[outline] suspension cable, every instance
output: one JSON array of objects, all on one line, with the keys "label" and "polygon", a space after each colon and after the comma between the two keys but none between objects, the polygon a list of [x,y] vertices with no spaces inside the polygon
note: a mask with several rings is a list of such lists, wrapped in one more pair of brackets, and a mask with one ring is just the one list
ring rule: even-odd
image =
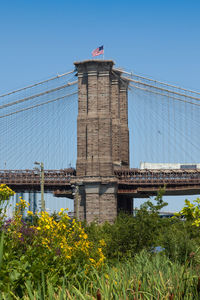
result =
[{"label": "suspension cable", "polygon": [[163,82],[153,79],[143,76],[136,74],[135,74],[132,72],[123,71],[122,69],[116,69],[116,68],[112,70],[117,71],[119,71],[120,72],[128,75],[137,77],[145,80],[152,81],[152,82],[167,86],[181,90],[188,92],[194,93],[200,95],[200,92],[195,91],[193,90],[187,89],[174,85]]},{"label": "suspension cable", "polygon": [[34,105],[30,107],[25,108],[14,112],[10,113],[0,116],[0,118],[8,117],[9,116],[25,111],[41,106],[47,104],[57,101],[61,100],[67,97],[69,97],[78,93],[77,91],[75,92],[74,92],[70,94],[68,94],[64,96],[51,100],[50,100],[46,102],[41,103],[36,105]]},{"label": "suspension cable", "polygon": [[42,84],[56,79],[59,78],[60,78],[69,74],[71,74],[75,72],[74,70],[67,72],[59,75],[58,73],[58,75],[46,80],[30,85],[23,88],[18,89],[5,94],[0,95],[0,98],[11,95],[12,94],[22,91],[26,89],[28,89]]},{"label": "suspension cable", "polygon": [[[132,84],[129,84],[131,87],[142,90],[148,92],[155,94],[157,94],[163,96],[167,96],[167,95],[164,94],[160,92],[152,91],[152,90],[140,87],[137,86]],[[179,100],[178,101],[190,104],[197,106],[200,106],[200,104],[196,103],[181,99],[181,98],[176,97],[172,96],[173,97],[168,96],[170,99],[171,98],[175,100]]]},{"label": "suspension cable", "polygon": [[[140,81],[125,77],[122,76],[121,78],[135,83],[138,84],[146,86],[152,88],[164,91],[165,92],[174,94],[185,97],[195,100],[200,101],[200,98],[195,97],[180,93],[176,92],[177,91],[172,91],[168,89],[163,88],[154,86],[146,83],[140,82]],[[168,96],[167,94],[166,96]]]},{"label": "suspension cable", "polygon": [[62,86],[49,90],[46,91],[38,94],[27,97],[10,103],[5,104],[0,106],[0,109],[2,109],[13,105],[27,101],[50,93],[53,92],[63,89],[66,87],[74,85],[78,82],[77,80],[73,82],[70,82]]},{"label": "suspension cable", "polygon": [[[194,93],[200,95],[200,92],[195,91],[193,90],[187,89],[174,85],[163,82],[156,80],[143,76],[136,74],[135,74],[132,72],[128,72],[121,69],[114,68],[113,70],[116,71],[132,76],[133,76],[146,80],[156,83],[170,87],[185,91],[185,92],[189,92]],[[127,76],[126,79],[128,79]]]}]

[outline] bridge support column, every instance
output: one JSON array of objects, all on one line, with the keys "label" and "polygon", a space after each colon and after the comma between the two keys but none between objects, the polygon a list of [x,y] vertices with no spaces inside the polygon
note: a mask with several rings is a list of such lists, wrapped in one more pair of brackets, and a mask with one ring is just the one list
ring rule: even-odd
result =
[{"label": "bridge support column", "polygon": [[[79,220],[86,220],[90,223],[94,221],[98,223],[103,223],[107,221],[112,223],[117,215],[117,183],[114,179],[110,182],[103,182],[101,177],[98,181],[97,178],[93,180],[89,179],[83,182],[81,186],[79,182],[78,195],[75,197],[79,204],[78,210]],[[77,216],[77,207],[75,204],[75,216]]]},{"label": "bridge support column", "polygon": [[111,106],[112,130],[112,156],[114,168],[115,170],[120,169],[125,169],[129,168],[129,140],[128,117],[128,83],[120,78],[121,74],[116,73],[112,78],[111,85],[111,99],[112,97]]},{"label": "bridge support column", "polygon": [[89,222],[96,220],[100,223],[106,221],[113,222],[117,214],[117,180],[114,176],[115,165],[121,168],[128,168],[129,164],[129,151],[128,134],[127,93],[128,83],[121,79],[121,72],[113,70],[114,61],[109,60],[87,60],[89,61],[77,62],[75,64],[78,74],[78,90],[79,94],[78,105],[77,134],[77,145],[76,184],[81,180],[83,188],[79,192],[80,198],[78,212],[80,219],[85,219]]},{"label": "bridge support column", "polygon": [[121,152],[121,156],[122,166],[125,168],[129,168],[129,138],[128,119],[128,84],[125,82],[124,82],[120,84],[120,132]]},{"label": "bridge support column", "polygon": [[79,104],[77,126],[77,167],[76,165],[77,176],[108,176],[113,175],[112,146],[112,140],[111,136],[112,134],[111,111],[111,87],[110,78],[112,70],[113,61],[104,61],[92,60],[78,63],[74,63],[78,71]]},{"label": "bridge support column", "polygon": [[74,207],[74,214],[76,218],[82,221],[86,219],[86,204],[85,189],[83,185],[78,184],[76,189],[76,193],[74,199],[75,200]]},{"label": "bridge support column", "polygon": [[92,183],[85,185],[86,199],[86,219],[88,222],[97,221],[98,223],[102,223],[106,221],[113,222],[117,215],[117,199],[116,186],[111,184],[103,185],[100,183]]}]

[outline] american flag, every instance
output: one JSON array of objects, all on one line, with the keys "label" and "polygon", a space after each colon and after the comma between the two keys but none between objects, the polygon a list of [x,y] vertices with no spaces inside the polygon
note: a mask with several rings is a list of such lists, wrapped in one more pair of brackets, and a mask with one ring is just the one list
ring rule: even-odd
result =
[{"label": "american flag", "polygon": [[96,49],[92,51],[92,55],[93,57],[96,56],[103,54],[104,54],[104,46],[101,46]]}]

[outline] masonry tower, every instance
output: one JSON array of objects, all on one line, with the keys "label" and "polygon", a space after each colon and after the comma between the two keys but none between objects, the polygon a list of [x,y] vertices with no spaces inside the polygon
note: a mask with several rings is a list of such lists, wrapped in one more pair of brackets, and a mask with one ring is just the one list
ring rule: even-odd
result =
[{"label": "masonry tower", "polygon": [[117,209],[127,207],[127,201],[117,198],[117,180],[114,175],[114,169],[124,169],[129,168],[129,142],[128,119],[128,107],[127,94],[128,85],[127,81],[121,78],[121,73],[113,68],[114,64],[113,60],[89,60],[74,63],[77,70],[78,78],[78,109],[77,132],[77,163],[76,168],[77,176],[76,183],[79,187],[79,203],[76,207],[79,211],[79,215],[80,219],[85,219],[89,222],[96,220],[101,223],[106,220],[112,222],[117,214]]}]

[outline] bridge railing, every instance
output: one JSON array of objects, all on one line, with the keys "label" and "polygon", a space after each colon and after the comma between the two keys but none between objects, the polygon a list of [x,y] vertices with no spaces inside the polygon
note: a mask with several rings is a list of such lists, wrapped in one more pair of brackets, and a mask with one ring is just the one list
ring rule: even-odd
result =
[{"label": "bridge railing", "polygon": [[[40,172],[35,170],[0,170],[0,184],[32,184],[32,185],[41,183],[40,182]],[[61,185],[65,184],[70,181],[70,179],[76,175],[76,173],[74,169],[70,168],[71,169],[55,170],[44,170],[44,184],[47,185],[51,185],[55,184],[57,185]]]},{"label": "bridge railing", "polygon": [[195,169],[197,170],[191,169],[177,170],[152,170],[142,169],[144,170],[138,169],[130,169],[128,170],[119,170],[115,171],[115,175],[118,179],[120,181],[127,181],[135,183],[143,183],[141,184],[148,183],[174,183],[174,182],[178,183],[178,182],[187,184],[188,183],[200,183],[200,169]]}]

